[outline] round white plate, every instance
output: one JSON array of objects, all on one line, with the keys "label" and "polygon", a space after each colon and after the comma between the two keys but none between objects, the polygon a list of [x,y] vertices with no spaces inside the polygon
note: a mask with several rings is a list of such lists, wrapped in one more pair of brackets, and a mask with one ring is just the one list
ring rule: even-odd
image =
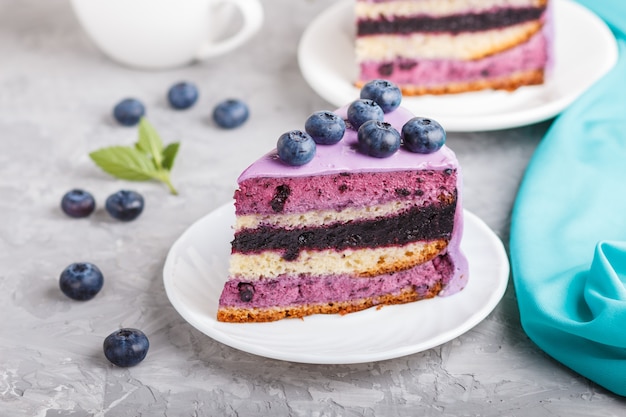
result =
[{"label": "round white plate", "polygon": [[[543,85],[522,87],[514,92],[498,91],[486,91],[437,96],[404,97],[402,105],[416,114],[436,119],[448,131],[473,131],[501,129],[521,126],[545,120],[558,114],[583,92],[613,67],[617,60],[618,52],[616,40],[602,20],[581,5],[567,0],[554,0],[554,64]],[[300,41],[298,52],[299,65],[304,78],[320,96],[335,106],[340,107],[359,97],[359,90],[352,84],[358,75],[354,51],[355,30],[354,25],[353,0],[342,0],[319,15],[306,29]]]},{"label": "round white plate", "polygon": [[219,296],[226,280],[231,241],[233,237],[231,226],[235,220],[233,203],[218,208],[192,225],[172,246],[164,265],[164,287],[171,303],[187,322],[213,339],[240,350],[266,357],[296,362],[324,364],[360,363],[394,358],[422,351],[444,343],[464,333],[482,321],[495,307],[503,296],[508,283],[509,263],[501,240],[477,217],[465,210],[465,230],[462,246],[470,265],[469,283],[463,291],[448,297],[442,297],[401,305],[385,306],[379,309],[374,308],[346,315],[317,315],[266,323],[223,323],[216,320]]}]

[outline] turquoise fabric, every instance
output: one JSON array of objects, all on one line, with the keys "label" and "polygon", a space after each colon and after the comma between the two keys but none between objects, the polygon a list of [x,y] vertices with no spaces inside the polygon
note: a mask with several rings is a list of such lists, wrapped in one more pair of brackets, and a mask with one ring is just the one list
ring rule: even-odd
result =
[{"label": "turquoise fabric", "polygon": [[[615,68],[577,100],[556,119],[532,157],[523,180],[513,209],[510,244],[511,265],[523,329],[535,343],[551,356],[568,367],[619,395],[626,395],[626,0],[579,0],[579,2],[605,20],[619,41],[620,57]],[[581,60],[585,60],[585,51],[580,51]]]}]

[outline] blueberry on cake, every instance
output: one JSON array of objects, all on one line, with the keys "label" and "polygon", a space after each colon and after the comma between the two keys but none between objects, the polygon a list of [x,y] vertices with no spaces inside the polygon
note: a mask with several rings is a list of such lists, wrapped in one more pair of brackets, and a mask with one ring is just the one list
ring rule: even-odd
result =
[{"label": "blueberry on cake", "polygon": [[468,279],[467,262],[459,247],[462,233],[461,172],[455,155],[445,144],[445,131],[435,120],[414,116],[399,105],[401,97],[399,88],[385,80],[375,80],[362,90],[363,97],[335,111],[316,112],[306,121],[304,129],[287,132],[278,139],[277,148],[256,161],[240,175],[235,196],[236,221],[231,251],[229,275],[219,301],[218,320],[225,322],[263,322],[302,317],[314,314],[346,314],[377,306],[412,302],[437,296],[447,296],[462,290]]},{"label": "blueberry on cake", "polygon": [[356,30],[356,55],[359,68],[359,76],[355,83],[359,86],[373,79],[384,78],[397,84],[405,95],[444,94],[490,89],[514,90],[522,86],[542,84],[550,53],[551,38],[549,20],[550,13],[549,0],[355,0]]}]

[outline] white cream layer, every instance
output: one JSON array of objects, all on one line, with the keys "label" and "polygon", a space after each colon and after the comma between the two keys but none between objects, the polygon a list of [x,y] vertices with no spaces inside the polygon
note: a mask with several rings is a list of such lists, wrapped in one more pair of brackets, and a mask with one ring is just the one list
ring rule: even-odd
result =
[{"label": "white cream layer", "polygon": [[355,8],[355,14],[358,19],[376,19],[382,16],[389,18],[422,15],[426,15],[437,17],[459,14],[465,14],[469,12],[476,13],[480,13],[497,8],[543,7],[547,4],[547,0],[427,0],[415,1],[402,0],[396,1],[376,3],[372,2],[356,1]]},{"label": "white cream layer", "polygon": [[446,34],[424,34],[418,33],[404,36],[392,35],[377,35],[358,37],[356,41],[356,54],[357,62],[372,61],[391,61],[399,57],[411,59],[436,59],[469,60],[482,58],[508,49],[526,41],[541,29],[542,23],[538,21],[533,21],[505,28],[472,33],[464,33],[456,35]]},{"label": "white cream layer", "polygon": [[268,251],[256,254],[247,254],[235,253],[231,255],[229,275],[242,279],[252,281],[265,277],[275,277],[285,274],[301,274],[326,275],[351,274],[365,276],[371,276],[406,269],[432,259],[446,247],[446,242],[442,240],[429,242],[417,242],[398,247],[388,247],[357,249],[347,249],[342,251],[328,250],[302,250],[296,260],[290,262],[283,259],[280,252],[274,251]]}]

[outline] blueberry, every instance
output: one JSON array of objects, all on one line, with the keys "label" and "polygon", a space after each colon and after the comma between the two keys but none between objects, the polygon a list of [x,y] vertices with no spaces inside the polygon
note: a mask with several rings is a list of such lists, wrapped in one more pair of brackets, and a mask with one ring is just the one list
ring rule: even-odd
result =
[{"label": "blueberry", "polygon": [[113,364],[120,367],[128,367],[137,365],[146,357],[149,347],[149,341],[146,335],[140,330],[132,328],[122,328],[112,333],[106,337],[103,343],[103,349],[105,357]]},{"label": "blueberry", "polygon": [[241,126],[249,118],[249,110],[247,105],[243,101],[236,99],[228,99],[219,103],[213,110],[213,120],[220,128],[231,129]]},{"label": "blueberry", "polygon": [[298,130],[294,130],[285,133],[280,136],[277,143],[277,148],[278,154],[281,160],[289,165],[297,166],[306,164],[312,160],[316,152],[316,144],[312,137],[308,133]]},{"label": "blueberry", "polygon": [[359,128],[357,136],[361,152],[374,157],[383,158],[388,157],[395,153],[400,147],[400,133],[388,123],[372,120],[366,122]]},{"label": "blueberry", "polygon": [[96,206],[94,197],[88,192],[81,189],[73,189],[64,194],[61,203],[62,211],[69,216],[75,218],[83,218],[92,214]]},{"label": "blueberry", "polygon": [[305,123],[305,130],[314,140],[317,144],[330,145],[339,142],[343,137],[346,128],[344,120],[334,113],[329,111],[318,111],[309,116]]},{"label": "blueberry", "polygon": [[189,108],[195,104],[198,98],[199,94],[197,87],[193,83],[187,82],[179,82],[170,88],[167,95],[169,103],[173,108],[181,110]]},{"label": "blueberry", "polygon": [[114,108],[113,113],[115,119],[121,124],[125,126],[132,126],[136,125],[139,121],[145,114],[145,108],[143,104],[139,100],[132,98],[126,98],[118,103]]},{"label": "blueberry", "polygon": [[404,147],[413,152],[426,154],[435,152],[441,148],[445,143],[446,137],[445,131],[439,123],[431,119],[420,117],[414,117],[403,125],[401,134]]},{"label": "blueberry", "polygon": [[107,212],[114,218],[123,221],[131,221],[137,218],[142,212],[144,208],[144,200],[141,194],[134,191],[125,190],[121,190],[107,197],[105,205]]},{"label": "blueberry", "polygon": [[402,99],[402,94],[400,89],[393,83],[386,80],[376,79],[365,84],[362,88],[360,94],[360,99],[369,99],[375,101],[380,106],[384,113],[388,113],[399,107]]},{"label": "blueberry", "polygon": [[61,274],[59,280],[59,285],[62,292],[70,298],[80,301],[84,301],[92,299],[101,289],[104,281],[102,272],[94,264],[86,262],[74,263],[65,268]]},{"label": "blueberry", "polygon": [[383,111],[379,105],[372,100],[366,99],[358,99],[350,104],[347,111],[347,116],[348,120],[355,130],[358,130],[362,124],[370,120],[383,121],[384,115]]},{"label": "blueberry", "polygon": [[255,289],[253,285],[250,283],[239,282],[238,286],[239,296],[241,301],[245,302],[249,302],[253,299]]}]

